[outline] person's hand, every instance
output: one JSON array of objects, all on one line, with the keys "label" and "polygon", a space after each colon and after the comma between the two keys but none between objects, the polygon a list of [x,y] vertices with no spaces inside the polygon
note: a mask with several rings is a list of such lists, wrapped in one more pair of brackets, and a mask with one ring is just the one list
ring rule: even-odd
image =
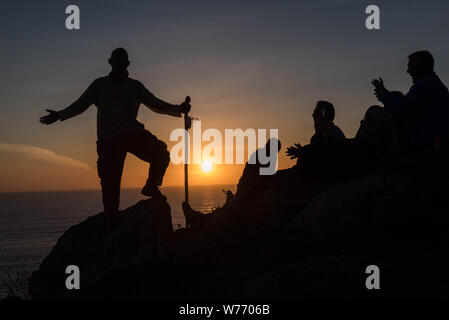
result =
[{"label": "person's hand", "polygon": [[382,78],[378,78],[380,79],[375,79],[370,82],[375,86],[374,92],[377,98],[379,98],[380,93],[386,89],[384,85],[383,80]]},{"label": "person's hand", "polygon": [[48,112],[49,112],[49,114],[40,118],[40,123],[47,125],[51,124],[55,122],[60,119],[59,117],[59,113],[56,111],[48,109],[45,110]]},{"label": "person's hand", "polygon": [[299,143],[295,143],[295,145],[288,148],[287,149],[286,154],[292,159],[299,158],[302,148],[302,147]]},{"label": "person's hand", "polygon": [[184,102],[179,105],[180,109],[182,113],[187,113],[189,112],[191,108],[190,101],[191,101],[189,96],[187,96]]},{"label": "person's hand", "polygon": [[370,82],[374,85],[374,86],[376,90],[380,90],[385,88],[384,86],[383,79],[381,78],[377,79],[375,79]]}]

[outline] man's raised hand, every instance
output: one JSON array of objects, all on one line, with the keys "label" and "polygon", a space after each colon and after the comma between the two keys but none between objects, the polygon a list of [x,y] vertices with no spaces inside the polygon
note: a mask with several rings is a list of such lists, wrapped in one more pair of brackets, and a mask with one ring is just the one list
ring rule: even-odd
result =
[{"label": "man's raised hand", "polygon": [[182,113],[188,113],[190,111],[191,107],[190,102],[191,100],[189,96],[188,95],[185,99],[185,101],[181,104],[179,106],[181,110]]},{"label": "man's raised hand", "polygon": [[53,110],[47,109],[46,110],[48,113],[49,111],[49,114],[40,118],[40,123],[47,125],[51,124],[59,120],[59,116],[58,112]]},{"label": "man's raised hand", "polygon": [[383,80],[382,78],[378,78],[380,79],[375,79],[370,82],[375,86],[374,92],[377,98],[379,98],[379,94],[386,89],[384,85]]},{"label": "man's raised hand", "polygon": [[288,148],[286,152],[287,156],[288,156],[292,159],[299,158],[302,148],[302,147],[299,143],[295,143],[295,145]]}]

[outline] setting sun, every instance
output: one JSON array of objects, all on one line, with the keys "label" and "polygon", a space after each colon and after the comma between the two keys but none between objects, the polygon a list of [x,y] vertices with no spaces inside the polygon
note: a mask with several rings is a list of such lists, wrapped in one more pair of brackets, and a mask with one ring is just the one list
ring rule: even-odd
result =
[{"label": "setting sun", "polygon": [[212,162],[208,160],[204,160],[202,163],[201,167],[204,172],[210,172],[212,169]]}]

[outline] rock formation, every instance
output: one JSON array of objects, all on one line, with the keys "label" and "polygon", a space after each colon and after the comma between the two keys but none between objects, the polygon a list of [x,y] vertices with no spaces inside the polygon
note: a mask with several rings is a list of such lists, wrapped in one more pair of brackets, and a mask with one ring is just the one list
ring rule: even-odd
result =
[{"label": "rock formation", "polygon": [[[232,197],[199,227],[172,231],[169,204],[154,199],[144,200],[120,213],[118,217],[111,219],[100,213],[67,230],[30,280],[30,291],[34,299],[63,298],[151,298],[168,299],[191,298],[324,298],[339,297],[364,298],[449,297],[448,255],[449,249],[449,165],[449,152],[433,152],[404,161],[399,168],[328,185],[309,193],[307,188],[298,188],[294,185],[274,182],[246,196]],[[81,290],[67,290],[65,286],[65,267],[72,264],[79,266],[81,273]],[[381,273],[381,290],[367,290],[365,286],[367,265],[378,265]],[[284,174],[294,179],[295,172],[286,170]]]}]

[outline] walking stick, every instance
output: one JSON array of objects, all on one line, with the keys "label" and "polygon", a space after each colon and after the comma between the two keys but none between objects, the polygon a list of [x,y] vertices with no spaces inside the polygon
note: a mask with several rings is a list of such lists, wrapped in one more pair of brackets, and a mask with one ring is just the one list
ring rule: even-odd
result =
[{"label": "walking stick", "polygon": [[[184,117],[185,135],[185,144],[184,148],[185,152],[184,167],[184,178],[185,190],[185,202],[187,203],[189,202],[188,183],[188,172],[189,150],[189,136],[188,131],[191,127],[192,122],[192,118],[188,116],[188,113],[185,113]],[[190,102],[190,98],[188,95],[185,99],[185,103],[189,104]],[[186,219],[186,228],[189,228],[189,226]]]}]

